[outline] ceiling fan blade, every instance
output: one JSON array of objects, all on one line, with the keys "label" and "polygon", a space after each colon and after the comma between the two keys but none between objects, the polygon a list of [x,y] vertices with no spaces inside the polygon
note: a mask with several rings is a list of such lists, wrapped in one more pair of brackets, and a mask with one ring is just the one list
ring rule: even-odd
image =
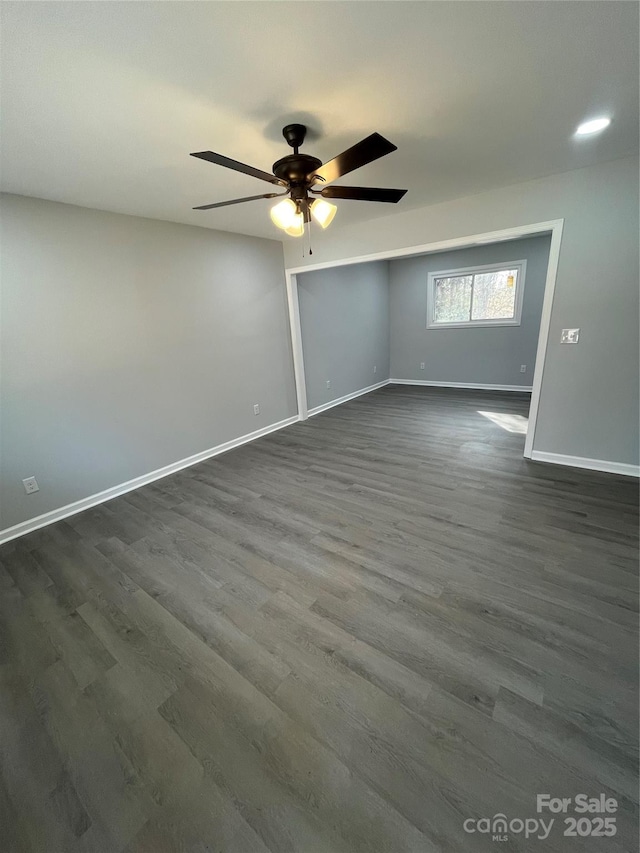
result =
[{"label": "ceiling fan blade", "polygon": [[217,203],[210,204],[191,208],[194,210],[207,210],[246,202],[255,200],[271,198],[287,195],[287,193],[268,193],[266,194],[229,200]]},{"label": "ceiling fan blade", "polygon": [[379,202],[396,203],[400,201],[407,191],[402,189],[373,188],[336,186],[323,187],[319,194],[326,198],[346,199]]},{"label": "ceiling fan blade", "polygon": [[284,182],[272,174],[216,153],[209,151],[191,153],[190,155],[207,161],[260,179],[274,184],[285,185]]},{"label": "ceiling fan blade", "polygon": [[330,183],[344,175],[396,150],[396,146],[377,133],[373,133],[355,145],[338,155],[308,175],[307,179],[311,181],[316,174],[326,182]]}]

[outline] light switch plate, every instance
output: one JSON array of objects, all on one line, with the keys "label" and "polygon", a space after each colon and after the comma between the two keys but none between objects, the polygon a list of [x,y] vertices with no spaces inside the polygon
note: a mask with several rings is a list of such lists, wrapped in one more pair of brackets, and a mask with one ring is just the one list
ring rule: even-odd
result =
[{"label": "light switch plate", "polygon": [[572,329],[563,329],[561,335],[561,343],[565,344],[568,343],[578,343],[580,330],[579,328],[574,328]]}]

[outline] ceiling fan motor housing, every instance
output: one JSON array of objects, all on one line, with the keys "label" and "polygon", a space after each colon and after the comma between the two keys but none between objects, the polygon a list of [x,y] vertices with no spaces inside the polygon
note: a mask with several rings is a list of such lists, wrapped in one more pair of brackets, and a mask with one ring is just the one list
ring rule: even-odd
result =
[{"label": "ceiling fan motor housing", "polygon": [[307,180],[307,175],[314,172],[322,165],[322,161],[317,158],[310,155],[302,154],[290,154],[274,163],[272,169],[274,175],[290,184],[291,186],[306,185],[310,186],[311,182]]}]

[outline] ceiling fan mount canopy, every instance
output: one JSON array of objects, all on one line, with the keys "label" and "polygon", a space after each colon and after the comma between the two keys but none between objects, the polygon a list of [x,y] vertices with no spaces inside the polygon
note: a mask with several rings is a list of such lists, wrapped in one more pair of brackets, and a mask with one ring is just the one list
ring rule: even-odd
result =
[{"label": "ceiling fan mount canopy", "polygon": [[305,125],[301,124],[289,124],[282,129],[282,134],[288,143],[297,153],[297,149],[302,146],[307,133],[307,129]]},{"label": "ceiling fan mount canopy", "polygon": [[[306,125],[290,124],[283,128],[283,136],[294,152],[273,163],[272,174],[211,151],[194,152],[193,156],[257,178],[283,188],[285,192],[271,193],[199,206],[195,210],[205,210],[265,198],[289,195],[292,203],[291,208],[300,218],[300,223],[309,221],[310,215],[319,216],[315,208],[321,203],[309,198],[309,193],[326,198],[336,198],[366,201],[397,203],[405,194],[407,190],[358,187],[326,186],[344,175],[396,150],[396,146],[376,132],[325,163],[312,155],[298,153],[307,133]],[[335,206],[322,202],[325,209],[323,217],[328,225],[335,213]],[[301,233],[302,224],[294,229],[296,237]],[[313,189],[319,183],[323,184],[321,189]],[[334,208],[329,216],[329,208]],[[294,231],[285,229],[290,234]]]}]

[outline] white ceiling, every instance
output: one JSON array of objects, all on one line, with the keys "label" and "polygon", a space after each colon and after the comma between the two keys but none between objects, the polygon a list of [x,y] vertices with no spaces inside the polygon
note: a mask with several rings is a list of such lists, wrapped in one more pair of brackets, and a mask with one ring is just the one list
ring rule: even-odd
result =
[{"label": "white ceiling", "polygon": [[[268,219],[269,200],[207,212],[191,212],[194,205],[271,191],[270,184],[188,157],[189,152],[209,149],[269,171],[273,162],[290,151],[279,133],[283,124],[300,119],[314,131],[303,150],[326,160],[375,130],[398,145],[398,151],[342,179],[343,184],[409,188],[398,208],[405,210],[627,155],[638,147],[638,4],[630,2],[169,2],[2,2],[2,190],[96,208],[279,239],[281,235]],[[390,214],[393,206],[343,200],[333,226]],[[608,113],[614,122],[603,135],[577,142],[571,135],[580,120]]]}]

